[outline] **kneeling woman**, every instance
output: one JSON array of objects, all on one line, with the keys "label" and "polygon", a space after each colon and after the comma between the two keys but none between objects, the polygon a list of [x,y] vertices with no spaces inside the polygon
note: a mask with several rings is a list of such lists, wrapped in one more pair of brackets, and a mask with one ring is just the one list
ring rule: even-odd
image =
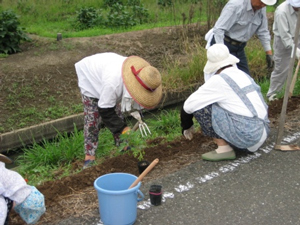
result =
[{"label": "kneeling woman", "polygon": [[204,160],[215,161],[228,160],[236,158],[235,150],[240,150],[254,152],[264,143],[269,133],[269,122],[268,118],[267,105],[264,100],[259,87],[250,76],[237,68],[236,65],[240,60],[229,53],[228,48],[222,44],[215,44],[208,49],[207,54],[207,62],[204,68],[204,72],[206,75],[206,82],[186,100],[181,111],[181,125],[183,134],[186,138],[192,140],[194,131],[193,116],[199,123],[203,134],[213,138],[218,147],[213,151],[203,154],[202,157]]}]

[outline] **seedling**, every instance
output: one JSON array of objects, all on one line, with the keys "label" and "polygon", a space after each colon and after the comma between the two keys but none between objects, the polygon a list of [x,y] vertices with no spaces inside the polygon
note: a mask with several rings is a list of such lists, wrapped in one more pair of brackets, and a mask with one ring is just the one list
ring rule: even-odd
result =
[{"label": "seedling", "polygon": [[130,151],[129,149],[128,153],[131,154],[140,161],[144,159],[144,155],[145,153],[144,149],[146,145],[145,142],[145,140],[139,133],[135,132],[130,132],[129,134],[125,134],[121,135],[121,138],[124,140],[122,144],[120,145],[121,149],[122,149],[127,146],[130,146]]}]

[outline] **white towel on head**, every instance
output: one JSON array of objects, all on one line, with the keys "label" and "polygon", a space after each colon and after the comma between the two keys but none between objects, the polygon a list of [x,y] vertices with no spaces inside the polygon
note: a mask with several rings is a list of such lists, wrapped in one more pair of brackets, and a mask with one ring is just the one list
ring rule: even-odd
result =
[{"label": "white towel on head", "polygon": [[287,0],[287,4],[288,3],[292,6],[298,8],[300,7],[300,0]]}]

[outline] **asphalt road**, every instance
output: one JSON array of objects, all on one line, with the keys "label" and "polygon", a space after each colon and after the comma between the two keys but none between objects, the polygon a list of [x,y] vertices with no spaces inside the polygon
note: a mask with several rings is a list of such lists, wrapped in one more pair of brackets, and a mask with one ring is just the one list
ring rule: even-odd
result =
[{"label": "asphalt road", "polygon": [[[171,225],[176,224],[193,225],[197,224],[208,225],[300,225],[300,175],[299,171],[300,167],[300,151],[284,152],[273,149],[277,130],[273,130],[266,143],[254,154],[240,156],[236,160],[219,162],[209,162],[201,160],[161,179],[155,180],[150,183],[142,183],[140,189],[145,195],[144,200],[138,203],[137,217],[135,225]],[[59,223],[64,225],[73,224],[81,224],[98,225],[102,224],[100,220],[99,212],[95,211],[90,218],[70,218]],[[162,185],[163,189],[162,204],[158,206],[151,205],[148,192],[151,184],[157,184]],[[298,144],[300,147],[300,127],[299,130],[290,130],[286,132],[283,140],[283,144]]]}]

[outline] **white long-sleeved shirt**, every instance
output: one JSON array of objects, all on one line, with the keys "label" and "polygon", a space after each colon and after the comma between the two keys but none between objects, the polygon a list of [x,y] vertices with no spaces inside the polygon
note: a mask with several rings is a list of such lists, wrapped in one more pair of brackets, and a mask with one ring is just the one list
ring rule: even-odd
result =
[{"label": "white long-sleeved shirt", "polygon": [[124,61],[127,57],[122,56],[115,53],[101,53],[90,56],[84,58],[80,61],[75,64],[76,71],[78,78],[78,83],[81,93],[86,96],[94,98],[99,99],[98,104],[99,108],[110,108],[115,107],[116,103],[120,103],[122,98],[124,85],[123,86],[122,73],[122,66]]},{"label": "white long-sleeved shirt", "polygon": [[295,32],[297,20],[297,16],[298,12],[294,10],[292,6],[285,1],[279,5],[276,9],[274,16],[273,31],[276,36],[280,37],[281,40],[286,49],[288,49],[292,48],[293,44],[293,40],[295,36]]},{"label": "white long-sleeved shirt", "polygon": [[[227,83],[224,79],[216,74],[208,80],[195,92],[188,97],[184,104],[184,109],[187,113],[191,114],[198,110],[203,108],[209,105],[214,103],[218,103],[221,107],[231,112],[241,115],[250,117],[254,116],[236,93],[232,89]],[[222,71],[222,73],[226,73],[228,75],[242,88],[251,84],[250,80],[246,77],[247,75],[237,68],[231,67]],[[267,111],[259,96],[257,92],[252,92],[247,95],[254,107],[257,112],[259,118],[264,119],[267,114]]]},{"label": "white long-sleeved shirt", "polygon": [[31,192],[31,189],[22,176],[18,173],[12,170],[6,169],[5,164],[6,163],[0,162],[0,225],[4,224],[7,214],[7,205],[5,200],[4,197],[6,197],[10,199],[16,203],[17,205],[24,201],[28,196]]},{"label": "white long-sleeved shirt", "polygon": [[[189,114],[193,114],[194,112],[214,103],[218,103],[220,107],[221,107],[233,113],[249,117],[253,117],[254,116],[248,108],[240,98],[228,84],[223,78],[216,74],[209,79],[196,91],[188,97],[184,104],[183,108],[185,112]],[[245,87],[251,84],[247,74],[235,67],[231,67],[221,71],[231,77],[237,84],[241,88]],[[247,96],[252,104],[257,113],[259,118],[264,119],[267,115],[267,110],[258,93],[256,92],[251,92],[247,94]],[[267,137],[266,129],[264,131],[261,140],[255,145],[247,149],[250,151],[256,151],[264,142]]]}]

